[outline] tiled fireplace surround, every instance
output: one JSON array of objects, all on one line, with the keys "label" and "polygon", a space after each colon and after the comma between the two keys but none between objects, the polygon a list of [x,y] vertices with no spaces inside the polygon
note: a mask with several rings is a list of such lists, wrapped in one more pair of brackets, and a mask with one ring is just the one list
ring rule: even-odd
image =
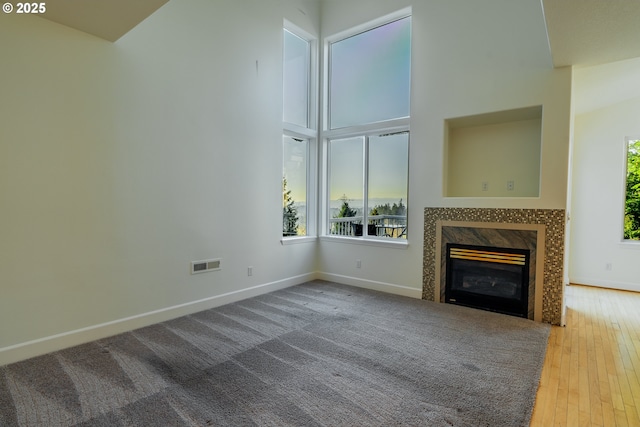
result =
[{"label": "tiled fireplace surround", "polygon": [[472,245],[529,249],[531,255],[530,276],[529,319],[559,325],[562,320],[565,210],[556,209],[432,208],[427,207],[424,212],[423,299],[444,302],[446,243],[456,243]]}]

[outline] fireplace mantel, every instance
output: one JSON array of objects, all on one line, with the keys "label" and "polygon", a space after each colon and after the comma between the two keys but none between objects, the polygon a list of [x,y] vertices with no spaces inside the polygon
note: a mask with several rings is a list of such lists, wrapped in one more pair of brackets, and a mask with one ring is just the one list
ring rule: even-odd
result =
[{"label": "fireplace mantel", "polygon": [[535,296],[535,320],[558,325],[562,323],[564,246],[565,210],[527,209],[458,208],[425,208],[424,250],[423,265],[423,299],[441,302],[441,225],[502,230],[536,230],[538,235],[539,258],[536,277]]}]

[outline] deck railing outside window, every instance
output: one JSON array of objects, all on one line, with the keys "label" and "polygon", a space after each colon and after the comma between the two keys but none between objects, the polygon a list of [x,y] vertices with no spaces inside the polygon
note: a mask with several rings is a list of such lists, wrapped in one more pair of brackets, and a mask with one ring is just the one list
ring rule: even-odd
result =
[{"label": "deck railing outside window", "polygon": [[407,220],[406,216],[394,215],[377,215],[368,217],[368,221],[367,228],[365,233],[362,216],[358,216],[337,218],[331,218],[329,222],[329,234],[339,236],[361,236],[365,235],[380,237],[402,238],[406,239],[406,232]]}]

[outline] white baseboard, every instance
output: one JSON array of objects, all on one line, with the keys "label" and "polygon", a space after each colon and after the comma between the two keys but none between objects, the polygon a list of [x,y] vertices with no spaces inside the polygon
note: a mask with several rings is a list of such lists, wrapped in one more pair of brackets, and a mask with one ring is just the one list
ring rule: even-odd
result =
[{"label": "white baseboard", "polygon": [[602,280],[598,279],[594,279],[579,277],[573,277],[570,281],[571,284],[576,284],[588,286],[593,286],[621,290],[629,291],[640,292],[640,284],[636,283],[613,281]]},{"label": "white baseboard", "polygon": [[6,347],[0,349],[0,366],[92,341],[154,324],[245,299],[293,286],[318,278],[317,273],[309,273],[211,297],[200,300],[174,306],[104,323],[58,334]]},{"label": "white baseboard", "polygon": [[347,276],[323,272],[317,272],[317,278],[323,280],[332,281],[338,283],[374,290],[421,299],[422,297],[422,288],[417,288],[375,281]]}]

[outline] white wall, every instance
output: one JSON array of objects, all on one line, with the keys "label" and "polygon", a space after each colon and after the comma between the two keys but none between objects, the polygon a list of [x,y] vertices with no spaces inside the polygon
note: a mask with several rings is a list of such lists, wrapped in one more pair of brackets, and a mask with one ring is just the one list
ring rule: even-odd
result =
[{"label": "white wall", "polygon": [[[37,17],[1,14],[0,25],[0,364],[290,284],[314,277],[316,269],[315,244],[280,245],[281,204],[282,36],[283,17],[311,33],[319,33],[319,3],[308,0],[172,0],[123,38],[113,44]],[[189,261],[222,257],[222,271],[190,276]],[[247,277],[247,266],[253,266],[253,276]]]},{"label": "white wall", "polygon": [[[456,127],[449,127],[446,148],[446,194],[451,197],[539,197],[541,138],[541,118],[526,120],[512,121],[478,126]],[[514,185],[510,191],[507,184],[510,180]],[[482,186],[483,181],[487,186],[485,190]]]},{"label": "white wall", "polygon": [[[427,206],[565,208],[571,72],[552,69],[539,1],[486,0],[480,3],[462,0],[172,0],[115,44],[30,16],[0,14],[0,364],[304,280],[319,276],[419,297],[422,284],[423,209]],[[327,36],[409,5],[413,6],[413,71],[409,207],[409,247],[405,249],[325,242],[281,246],[281,44],[283,17],[311,33]],[[541,197],[488,199],[443,198],[444,119],[537,105],[543,105]],[[221,256],[222,271],[189,276],[188,261]],[[253,266],[254,276],[247,277],[247,266]],[[362,259],[362,269],[356,269],[355,259]]]},{"label": "white wall", "polygon": [[[564,209],[566,205],[566,190],[570,125],[571,69],[552,69],[540,1],[534,0],[521,1],[493,0],[475,2],[463,0],[327,0],[322,4],[322,33],[325,37],[408,6],[412,6],[412,78],[409,204],[408,249],[399,249],[320,241],[319,267],[325,277],[410,295],[419,295],[422,287],[423,215],[425,207],[487,207]],[[540,198],[443,198],[444,119],[533,106],[543,105]],[[362,260],[360,269],[356,268],[356,259]]]},{"label": "white wall", "polygon": [[[640,97],[612,104],[608,102],[605,107],[583,113],[576,116],[573,155],[571,218],[571,250],[569,260],[569,277],[571,282],[575,283],[640,291],[640,243],[626,243],[622,240],[626,159],[625,137],[640,137]],[[576,72],[576,90],[587,92],[593,90],[590,75],[594,72],[600,73],[604,68]],[[636,76],[640,76],[640,67],[636,67]],[[616,77],[610,73],[605,79]],[[602,84],[607,80],[603,80],[598,83]]]}]

